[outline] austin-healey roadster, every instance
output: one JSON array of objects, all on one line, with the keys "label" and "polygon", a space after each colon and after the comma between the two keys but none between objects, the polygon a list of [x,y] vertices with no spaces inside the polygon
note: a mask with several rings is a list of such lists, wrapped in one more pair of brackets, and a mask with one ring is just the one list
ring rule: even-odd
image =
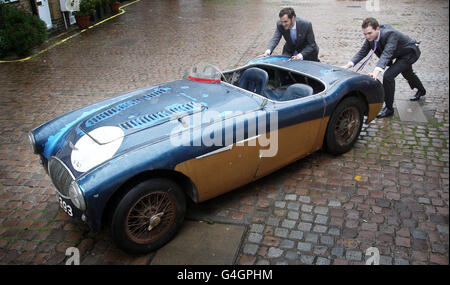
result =
[{"label": "austin-healey roadster", "polygon": [[34,153],[40,155],[40,160],[55,187],[58,201],[68,215],[88,223],[91,229],[99,230],[103,224],[109,225],[112,238],[119,248],[131,253],[144,253],[158,249],[171,239],[183,223],[187,199],[200,203],[249,183],[322,148],[332,154],[339,155],[350,150],[359,136],[363,124],[372,121],[382,107],[384,94],[381,83],[368,76],[321,63],[297,60],[276,56],[253,59],[244,66],[223,72],[211,65],[202,62],[191,68],[182,79],[156,85],[104,100],[70,112],[45,123],[29,132],[29,138]]}]

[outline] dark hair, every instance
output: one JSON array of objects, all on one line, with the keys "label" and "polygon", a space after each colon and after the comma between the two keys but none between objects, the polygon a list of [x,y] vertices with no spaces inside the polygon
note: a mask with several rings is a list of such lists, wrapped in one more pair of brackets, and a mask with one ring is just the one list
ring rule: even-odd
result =
[{"label": "dark hair", "polygon": [[379,23],[378,22],[375,18],[370,17],[365,19],[364,20],[362,24],[362,28],[364,29],[368,27],[369,26],[371,26],[374,30],[378,28],[379,27]]},{"label": "dark hair", "polygon": [[283,8],[279,13],[279,16],[280,18],[284,16],[284,15],[288,15],[288,18],[291,19],[296,16],[294,9],[290,7],[285,7],[287,8]]}]

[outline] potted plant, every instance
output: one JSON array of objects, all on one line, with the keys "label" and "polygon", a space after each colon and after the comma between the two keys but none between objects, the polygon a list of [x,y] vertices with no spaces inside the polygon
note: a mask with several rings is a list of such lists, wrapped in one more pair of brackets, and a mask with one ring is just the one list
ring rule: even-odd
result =
[{"label": "potted plant", "polygon": [[119,1],[117,0],[108,0],[111,8],[112,12],[115,13],[119,12],[120,5],[121,5]]},{"label": "potted plant", "polygon": [[95,12],[95,3],[91,0],[82,0],[80,3],[79,7],[80,11],[75,11],[74,13],[78,26],[83,29],[89,27],[90,23],[90,16],[94,14]]}]

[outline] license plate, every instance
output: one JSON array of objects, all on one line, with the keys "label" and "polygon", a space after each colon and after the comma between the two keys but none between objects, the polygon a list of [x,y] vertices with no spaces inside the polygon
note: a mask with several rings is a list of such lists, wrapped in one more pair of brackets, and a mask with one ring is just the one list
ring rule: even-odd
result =
[{"label": "license plate", "polygon": [[73,211],[72,206],[67,203],[62,197],[58,195],[58,199],[60,206],[69,216],[73,217]]}]

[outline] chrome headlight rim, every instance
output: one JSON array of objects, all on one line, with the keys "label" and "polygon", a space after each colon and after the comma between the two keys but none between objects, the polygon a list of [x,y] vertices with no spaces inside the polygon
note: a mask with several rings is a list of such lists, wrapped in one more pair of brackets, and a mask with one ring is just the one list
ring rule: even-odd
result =
[{"label": "chrome headlight rim", "polygon": [[28,136],[29,142],[31,149],[32,153],[37,154],[38,154],[38,151],[37,150],[35,138],[31,130],[29,133],[28,131]]},{"label": "chrome headlight rim", "polygon": [[86,209],[86,205],[83,193],[81,190],[81,189],[76,181],[72,181],[69,188],[69,195],[70,199],[74,205],[74,206],[83,211],[87,210]]},{"label": "chrome headlight rim", "polygon": [[[70,183],[71,183],[76,180],[74,176],[70,170],[59,158],[55,156],[51,156],[49,160],[48,159],[47,171],[51,180],[51,181],[54,186],[57,193],[62,197],[66,199],[70,199],[69,193],[70,189]],[[57,184],[57,180],[54,180],[53,174],[52,171],[52,166],[55,162],[62,166],[65,170],[70,176],[70,181],[69,185],[65,188],[64,187],[58,188]],[[67,191],[65,190],[68,189]]]}]

